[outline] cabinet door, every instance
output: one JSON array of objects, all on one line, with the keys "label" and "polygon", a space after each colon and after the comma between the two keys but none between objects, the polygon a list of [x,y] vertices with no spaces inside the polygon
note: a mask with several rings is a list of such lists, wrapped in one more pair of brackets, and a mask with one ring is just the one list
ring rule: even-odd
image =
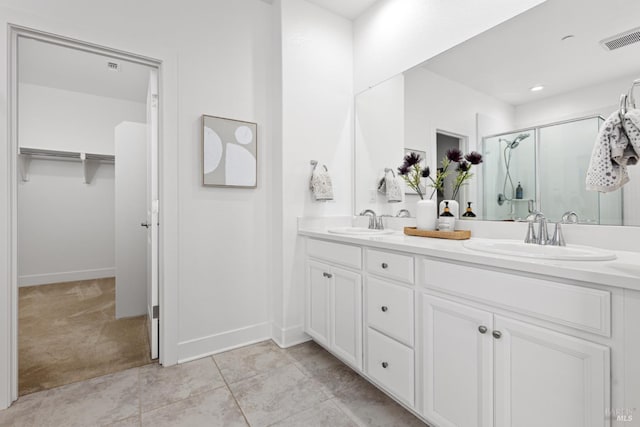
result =
[{"label": "cabinet door", "polygon": [[334,267],[332,267],[330,302],[331,324],[331,336],[330,348],[338,355],[358,369],[362,368],[362,282],[361,275]]},{"label": "cabinet door", "polygon": [[329,305],[330,275],[330,267],[324,264],[313,261],[307,261],[306,318],[306,332],[318,342],[326,346],[329,346]]},{"label": "cabinet door", "polygon": [[428,295],[422,295],[424,347],[423,351],[424,405],[425,417],[431,419],[439,426],[473,427],[477,426],[488,427],[493,425],[492,398],[493,394],[492,349],[493,344],[491,335],[493,314]]},{"label": "cabinet door", "polygon": [[611,425],[606,418],[605,409],[610,407],[610,363],[609,348],[598,344],[499,316],[494,316],[494,333],[499,334],[494,340],[495,366],[495,403],[496,427],[516,426],[521,427],[590,427]]}]

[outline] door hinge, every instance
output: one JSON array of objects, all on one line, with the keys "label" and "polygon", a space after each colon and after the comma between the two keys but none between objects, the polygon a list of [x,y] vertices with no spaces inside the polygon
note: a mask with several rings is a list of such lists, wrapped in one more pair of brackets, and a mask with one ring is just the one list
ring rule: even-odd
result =
[{"label": "door hinge", "polygon": [[159,307],[160,306],[157,305],[153,306],[152,318],[154,319],[158,319],[159,317]]}]

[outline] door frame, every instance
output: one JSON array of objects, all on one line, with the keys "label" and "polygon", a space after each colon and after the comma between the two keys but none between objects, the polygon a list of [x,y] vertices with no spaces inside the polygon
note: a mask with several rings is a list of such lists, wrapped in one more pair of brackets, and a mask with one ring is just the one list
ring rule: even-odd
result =
[{"label": "door frame", "polygon": [[[162,213],[162,207],[166,205],[165,193],[171,191],[164,188],[162,176],[163,172],[163,147],[168,135],[163,123],[163,61],[149,57],[119,50],[22,26],[8,23],[7,93],[7,154],[9,202],[7,208],[9,218],[7,243],[8,249],[8,299],[6,307],[6,318],[9,324],[8,338],[5,344],[9,375],[9,398],[7,402],[0,401],[0,410],[18,398],[18,320],[17,229],[18,208],[17,203],[18,171],[18,38],[24,37],[103,56],[137,63],[158,69],[158,155],[156,159],[158,166],[158,196]],[[164,313],[176,311],[171,306],[165,311],[163,301],[171,301],[167,297],[175,291],[172,286],[165,286],[163,271],[171,269],[172,265],[167,265],[163,261],[163,234],[172,240],[176,237],[166,221],[160,221],[158,246],[159,250],[158,263],[159,275],[158,290],[160,311],[159,334],[159,360],[161,364],[171,365],[177,362],[174,346],[176,341],[170,338],[176,333]],[[170,260],[166,260],[168,264],[172,264]]]}]

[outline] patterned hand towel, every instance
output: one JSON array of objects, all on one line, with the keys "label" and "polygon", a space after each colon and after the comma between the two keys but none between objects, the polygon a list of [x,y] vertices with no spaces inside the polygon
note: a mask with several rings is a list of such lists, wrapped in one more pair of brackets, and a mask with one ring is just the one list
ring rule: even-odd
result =
[{"label": "patterned hand towel", "polygon": [[619,112],[615,111],[604,122],[596,140],[586,177],[586,189],[601,192],[610,192],[619,189],[629,181],[627,169],[627,164],[635,164],[638,156],[634,156],[633,150],[629,150],[629,142],[622,124]]},{"label": "patterned hand towel", "polygon": [[403,202],[403,192],[402,187],[398,181],[393,170],[389,169],[385,169],[385,174],[380,180],[378,186],[378,191],[386,196],[388,204],[389,203]]},{"label": "patterned hand towel", "polygon": [[317,163],[313,170],[310,182],[310,188],[316,201],[326,201],[333,200],[333,194],[332,181],[327,168],[324,164],[320,167]]}]

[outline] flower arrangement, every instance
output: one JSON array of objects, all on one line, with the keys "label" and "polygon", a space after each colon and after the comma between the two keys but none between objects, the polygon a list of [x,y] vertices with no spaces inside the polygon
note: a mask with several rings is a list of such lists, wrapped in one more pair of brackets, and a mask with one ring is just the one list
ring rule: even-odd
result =
[{"label": "flower arrangement", "polygon": [[414,190],[419,195],[421,199],[425,199],[421,181],[424,177],[431,181],[428,185],[434,189],[429,198],[431,199],[437,191],[443,192],[445,178],[452,173],[449,169],[452,164],[457,164],[456,170],[457,174],[454,183],[452,199],[456,198],[460,189],[473,175],[471,171],[472,166],[482,163],[482,155],[474,151],[464,155],[461,150],[453,148],[447,151],[436,174],[435,178],[431,176],[430,170],[428,166],[423,168],[419,165],[422,160],[419,154],[412,152],[406,155],[403,160],[403,164],[398,168],[398,172],[410,188]]}]

